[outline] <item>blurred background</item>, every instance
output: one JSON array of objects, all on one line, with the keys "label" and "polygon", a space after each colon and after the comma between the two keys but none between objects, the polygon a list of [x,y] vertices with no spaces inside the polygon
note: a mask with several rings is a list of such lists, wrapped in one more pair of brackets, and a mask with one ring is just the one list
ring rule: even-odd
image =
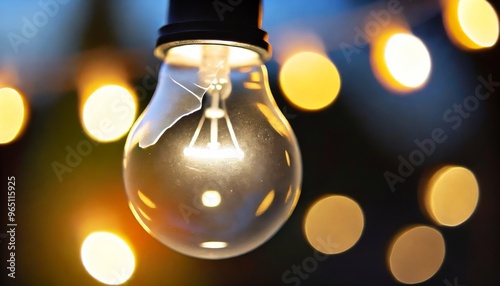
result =
[{"label": "blurred background", "polygon": [[[396,285],[407,284],[434,285],[500,285],[499,210],[499,101],[500,87],[498,3],[483,0],[283,1],[264,0],[263,24],[273,48],[273,58],[266,63],[273,97],[296,133],[303,157],[303,180],[301,197],[290,219],[274,237],[258,249],[242,256],[219,261],[203,260],[181,255],[160,244],[142,229],[128,207],[122,179],[122,158],[126,135],[136,118],[146,107],[154,91],[160,63],[152,54],[159,27],[165,24],[168,1],[108,0],[61,0],[17,1],[0,0],[0,191],[2,224],[0,228],[2,285],[244,285]],[[8,206],[10,181],[15,181],[15,236],[15,279],[8,276],[11,238]],[[98,132],[107,127],[114,132]],[[309,239],[320,236],[326,241]]]}]

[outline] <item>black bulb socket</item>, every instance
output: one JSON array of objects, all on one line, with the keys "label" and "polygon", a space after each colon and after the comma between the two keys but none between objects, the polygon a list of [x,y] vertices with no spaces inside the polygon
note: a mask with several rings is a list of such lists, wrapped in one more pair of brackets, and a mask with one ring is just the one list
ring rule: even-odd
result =
[{"label": "black bulb socket", "polygon": [[269,60],[271,53],[271,47],[267,40],[267,32],[261,29],[262,9],[262,5],[261,0],[170,0],[167,25],[163,26],[159,31],[159,36],[154,54],[161,59],[164,59],[169,49],[177,46],[195,44],[219,44],[246,48],[254,51],[258,53],[263,61]]}]

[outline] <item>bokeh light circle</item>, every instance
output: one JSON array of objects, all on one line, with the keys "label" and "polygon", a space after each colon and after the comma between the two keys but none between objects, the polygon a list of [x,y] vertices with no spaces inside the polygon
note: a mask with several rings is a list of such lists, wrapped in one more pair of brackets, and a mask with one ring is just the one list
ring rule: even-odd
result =
[{"label": "bokeh light circle", "polygon": [[465,34],[476,44],[481,47],[491,47],[497,42],[499,34],[499,23],[498,16],[491,4],[486,1],[480,0],[460,0],[458,4],[458,20]]},{"label": "bokeh light circle", "polygon": [[108,232],[96,232],[87,236],[82,245],[81,250],[81,259],[84,266],[88,273],[97,280],[108,285],[119,285],[125,283],[132,275],[135,269],[135,258],[133,253],[127,243],[117,236]]},{"label": "bokeh light circle", "polygon": [[327,254],[338,254],[346,251],[356,244],[362,233],[364,226],[364,217],[361,209],[357,203],[349,198],[344,196],[334,195],[322,199],[316,202],[309,210],[305,219],[304,230],[307,240],[312,247],[321,252]]},{"label": "bokeh light circle", "polygon": [[88,97],[84,103],[83,110],[82,119],[85,130],[90,137],[99,142],[110,142],[118,140],[126,135],[134,122],[137,110],[137,104],[134,95],[127,89],[118,85],[107,85],[97,89]]},{"label": "bokeh light circle", "polygon": [[388,251],[388,262],[390,270],[395,279],[404,284],[414,284],[424,282],[433,276],[439,269],[444,261],[445,253],[445,245],[444,238],[438,230],[427,226],[414,226],[403,231],[395,237]]},{"label": "bokeh light circle", "polygon": [[431,58],[426,46],[420,39],[410,34],[398,33],[389,38],[386,44],[384,55],[385,62],[390,73],[395,80],[406,87],[415,88],[422,86],[427,80],[431,71]]},{"label": "bokeh light circle", "polygon": [[338,95],[341,85],[341,79],[338,71],[335,65],[326,57],[318,53],[310,52],[299,52],[286,60],[281,69],[279,76],[281,87],[286,98],[296,107],[304,110],[313,111],[322,109],[332,104]]},{"label": "bokeh light circle", "polygon": [[443,21],[447,32],[451,40],[460,47],[467,49],[479,49],[488,48],[494,46],[498,40],[499,34],[499,19],[494,7],[488,1],[482,0],[443,0]]},{"label": "bokeh light circle", "polygon": [[7,144],[15,140],[19,136],[22,131],[25,124],[26,118],[26,105],[22,95],[16,90],[11,88],[0,88],[0,144]]},{"label": "bokeh light circle", "polygon": [[473,213],[477,206],[479,198],[479,187],[476,179],[473,173],[469,170],[465,168],[457,166],[445,166],[434,173],[427,183],[424,196],[425,209],[435,223],[447,226],[458,226],[467,220]]}]

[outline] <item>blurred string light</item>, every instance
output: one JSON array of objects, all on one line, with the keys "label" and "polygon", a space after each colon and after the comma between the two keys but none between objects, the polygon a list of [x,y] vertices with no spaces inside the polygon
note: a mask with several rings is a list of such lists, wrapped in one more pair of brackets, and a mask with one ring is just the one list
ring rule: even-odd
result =
[{"label": "blurred string light", "polygon": [[6,88],[0,88],[0,144],[7,144],[12,142],[20,136],[26,124],[28,116],[28,107],[25,99],[18,91],[12,88],[4,87]]},{"label": "blurred string light", "polygon": [[322,109],[332,104],[340,91],[341,81],[339,73],[335,65],[326,56],[313,52],[301,52],[294,55],[287,60],[282,67],[279,76],[281,87],[286,98],[297,107],[304,110],[314,111]]},{"label": "blurred string light", "polygon": [[282,34],[278,34],[277,43],[276,57],[281,66],[279,74],[279,80],[280,86],[286,99],[297,108],[307,111],[315,111],[323,109],[331,105],[338,96],[341,86],[341,79],[337,68],[325,53],[326,49],[322,41],[314,32],[301,29],[292,31],[288,30],[282,31]]},{"label": "blurred string light", "polygon": [[432,175],[429,179],[424,190],[424,207],[429,216],[438,224],[448,226],[458,226],[467,220],[476,209],[479,197],[479,187],[476,179],[473,173],[469,170],[465,168],[457,166],[444,166]]},{"label": "blurred string light", "polygon": [[290,58],[294,55],[303,52],[312,52],[320,54],[325,54],[327,49],[323,41],[315,31],[310,30],[295,26],[293,26],[293,29],[287,26],[286,28],[277,30],[273,39],[273,57],[281,66]]},{"label": "blurred string light", "polygon": [[108,285],[119,285],[124,283],[130,279],[135,269],[135,257],[133,252],[124,240],[114,234],[107,232],[96,232],[87,236],[82,245],[81,250],[81,257],[83,265],[89,274],[97,280]]},{"label": "blurred string light", "polygon": [[413,35],[405,25],[398,24],[388,27],[378,35],[372,39],[371,46],[371,60],[372,68],[379,82],[386,88],[397,93],[407,93],[418,89],[424,86],[428,79],[431,71],[431,58],[428,50],[424,43],[417,37]]},{"label": "blurred string light", "polygon": [[384,58],[390,73],[397,81],[405,86],[412,88],[416,88],[423,85],[427,79],[429,75],[431,67],[431,61],[429,53],[423,42],[418,38],[409,34],[396,34],[389,38],[385,49]]},{"label": "blurred string light", "polygon": [[118,140],[127,134],[135,119],[137,112],[137,99],[135,94],[128,85],[126,80],[127,76],[123,67],[118,64],[118,59],[114,59],[110,56],[108,57],[109,52],[99,50],[90,53],[79,75],[77,83],[80,100],[80,109],[81,121],[85,131],[91,138],[99,142],[112,142]]},{"label": "blurred string light", "polygon": [[445,254],[445,245],[444,238],[438,230],[427,226],[414,226],[401,231],[393,240],[388,252],[388,262],[390,270],[395,279],[404,284],[414,284],[424,282],[433,276],[439,269],[443,262]]},{"label": "blurred string light", "polygon": [[441,0],[443,11],[443,19],[444,25],[449,36],[452,41],[461,48],[474,50],[488,48],[494,46],[498,40],[499,34],[499,21],[497,13],[491,4],[484,0]]},{"label": "blurred string light", "polygon": [[86,100],[83,106],[82,119],[85,130],[87,134],[97,141],[102,142],[110,142],[118,140],[127,134],[133,123],[137,112],[137,105],[134,96],[131,91],[124,87],[119,85],[106,85],[95,90]]},{"label": "blurred string light", "polygon": [[309,210],[305,218],[304,230],[307,240],[312,247],[321,252],[327,254],[338,254],[346,251],[356,244],[362,233],[364,226],[364,217],[361,209],[355,201],[347,197],[338,195],[334,195],[322,199],[316,202]]}]

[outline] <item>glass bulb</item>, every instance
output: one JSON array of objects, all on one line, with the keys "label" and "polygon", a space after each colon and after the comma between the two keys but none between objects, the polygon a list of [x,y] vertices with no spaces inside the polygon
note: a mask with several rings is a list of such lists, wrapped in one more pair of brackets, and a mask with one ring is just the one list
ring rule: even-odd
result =
[{"label": "glass bulb", "polygon": [[300,192],[302,170],[300,153],[294,133],[275,103],[268,86],[266,69],[255,52],[242,48],[219,45],[187,45],[170,49],[160,72],[158,85],[150,104],[131,130],[125,147],[123,167],[125,185],[130,207],[136,218],[146,231],[162,243],[172,249],[189,256],[208,259],[219,259],[237,256],[253,250],[271,238],[286,221],[296,205]]}]

